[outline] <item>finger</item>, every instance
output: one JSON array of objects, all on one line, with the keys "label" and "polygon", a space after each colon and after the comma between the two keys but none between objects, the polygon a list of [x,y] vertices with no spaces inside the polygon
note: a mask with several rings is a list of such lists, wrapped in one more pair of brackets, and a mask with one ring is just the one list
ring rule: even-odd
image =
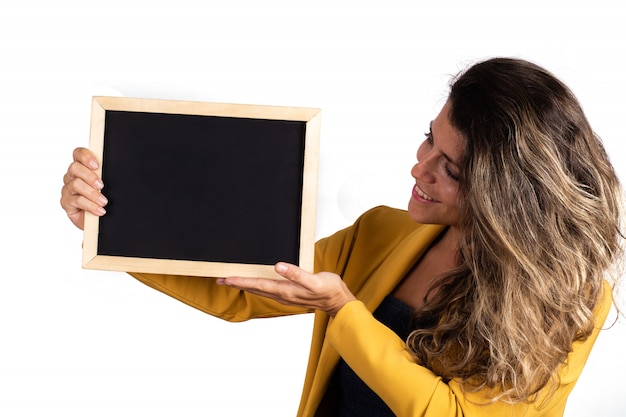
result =
[{"label": "finger", "polygon": [[244,290],[252,292],[272,293],[276,292],[276,286],[274,285],[278,280],[271,280],[260,278],[229,277],[219,281],[226,285],[238,288]]},{"label": "finger", "polygon": [[61,205],[68,214],[80,210],[84,210],[96,215],[100,215],[104,214],[102,208],[108,204],[107,198],[98,190],[85,183],[82,179],[77,178],[67,184],[62,188]]},{"label": "finger", "polygon": [[83,196],[76,196],[75,203],[71,206],[76,210],[88,212],[94,215],[99,216],[106,214],[106,210],[105,210],[104,206],[94,202],[88,199]]},{"label": "finger", "polygon": [[103,182],[98,175],[92,170],[81,162],[75,161],[70,165],[66,174],[64,175],[63,180],[66,185],[76,179],[80,179],[84,182],[92,187],[97,190],[101,190],[104,186]]},{"label": "finger", "polygon": [[73,152],[73,158],[75,162],[78,162],[91,169],[91,170],[95,170],[99,168],[99,164],[96,157],[93,152],[88,149],[83,147],[78,147]]},{"label": "finger", "polygon": [[306,284],[310,282],[310,279],[313,275],[303,270],[295,265],[283,262],[280,262],[275,265],[275,271],[283,277],[304,287],[308,287]]},{"label": "finger", "polygon": [[61,204],[67,215],[74,225],[80,229],[84,229],[85,212],[88,212],[96,216],[103,216],[107,211],[102,207],[90,201],[84,197],[79,195],[68,196],[64,195],[61,199]]},{"label": "finger", "polygon": [[308,291],[296,284],[287,280],[276,280],[261,278],[227,277],[229,278],[219,279],[218,284],[225,285],[257,295],[272,299],[287,305],[304,305],[308,297]]},{"label": "finger", "polygon": [[61,202],[62,208],[66,211],[67,215],[71,217],[76,215],[77,213],[88,212],[96,216],[101,216],[107,213],[104,207],[87,199],[83,196],[76,195],[76,196],[63,197]]},{"label": "finger", "polygon": [[89,200],[101,206],[104,206],[108,204],[108,200],[102,193],[100,187],[94,187],[86,182],[80,178],[75,178],[62,187],[61,191],[62,195],[68,196],[83,196]]},{"label": "finger", "polygon": [[327,283],[319,277],[302,269],[295,265],[283,262],[280,262],[275,265],[275,271],[287,280],[295,284],[299,287],[307,291],[309,296],[313,296],[314,297],[322,291],[323,291]]}]

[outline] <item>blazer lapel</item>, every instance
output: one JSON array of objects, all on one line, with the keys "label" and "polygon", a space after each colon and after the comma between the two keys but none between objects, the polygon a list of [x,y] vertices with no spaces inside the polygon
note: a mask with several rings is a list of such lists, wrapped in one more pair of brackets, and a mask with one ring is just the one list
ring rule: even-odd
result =
[{"label": "blazer lapel", "polygon": [[433,241],[445,227],[438,225],[424,225],[406,237],[388,257],[377,271],[372,275],[355,296],[365,304],[369,311],[374,311],[381,303],[386,296],[391,293],[400,282],[417,262]]},{"label": "blazer lapel", "polygon": [[[445,227],[438,225],[423,225],[407,236],[390,254],[380,267],[368,280],[355,295],[357,299],[363,302],[370,311],[374,311],[386,296],[393,290],[420,258],[433,241]],[[316,366],[315,371],[310,387],[310,391],[305,388],[306,396],[305,404],[301,404],[301,409],[299,415],[308,416],[313,415],[324,394],[328,382],[340,358],[337,352],[324,338],[323,334],[329,321],[328,316],[320,312],[315,312],[314,340],[323,340]]]}]

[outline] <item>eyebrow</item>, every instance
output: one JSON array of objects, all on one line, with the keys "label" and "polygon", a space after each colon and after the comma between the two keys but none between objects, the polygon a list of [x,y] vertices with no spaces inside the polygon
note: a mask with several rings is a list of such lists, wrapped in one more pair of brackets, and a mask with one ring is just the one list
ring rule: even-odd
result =
[{"label": "eyebrow", "polygon": [[[458,167],[459,165],[459,163],[453,160],[450,156],[445,153],[441,151],[440,152],[445,159],[452,164]],[[429,133],[431,138],[435,143],[434,137],[432,131],[432,127],[433,121],[431,121],[429,125]]]}]

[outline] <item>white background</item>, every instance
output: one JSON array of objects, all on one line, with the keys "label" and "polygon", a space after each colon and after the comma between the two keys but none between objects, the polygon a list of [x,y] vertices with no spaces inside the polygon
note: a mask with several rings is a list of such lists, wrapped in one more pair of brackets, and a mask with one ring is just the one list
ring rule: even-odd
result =
[{"label": "white background", "polygon": [[[351,223],[360,212],[378,203],[405,208],[412,181],[409,173],[421,135],[444,101],[449,77],[474,60],[498,55],[515,56],[533,60],[553,71],[571,87],[582,102],[594,128],[603,137],[621,178],[625,180],[623,122],[625,37],[624,12],[618,1],[466,1],[462,0],[384,1],[189,1],[86,1],[3,0],[0,8],[0,238],[2,244],[0,282],[0,416],[48,415],[81,416],[293,416],[297,408],[308,352],[312,317],[305,316],[231,324],[209,317],[148,288],[124,274],[81,270],[81,232],[72,226],[58,204],[63,176],[75,147],[88,145],[91,95],[106,95],[313,107],[323,109],[317,234],[320,238]],[[623,347],[626,342],[626,327],[621,322],[602,335],[569,402],[567,416],[626,416],[626,390],[621,382],[626,370]]]}]

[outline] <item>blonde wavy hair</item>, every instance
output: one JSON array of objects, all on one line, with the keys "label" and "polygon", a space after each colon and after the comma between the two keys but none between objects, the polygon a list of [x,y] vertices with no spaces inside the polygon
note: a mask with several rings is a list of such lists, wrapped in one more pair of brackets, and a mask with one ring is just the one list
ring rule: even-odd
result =
[{"label": "blonde wavy hair", "polygon": [[413,331],[406,343],[417,360],[447,380],[458,379],[466,391],[490,390],[492,399],[514,403],[535,401],[539,393],[551,395],[558,386],[558,368],[565,361],[574,341],[584,340],[591,334],[594,324],[594,309],[603,295],[603,281],[622,255],[621,193],[618,179],[599,138],[592,130],[576,98],[568,88],[548,71],[530,62],[507,58],[495,58],[473,65],[452,80],[449,98],[451,103],[450,122],[466,138],[466,152],[461,164],[460,201],[462,216],[459,267],[445,278],[428,294],[425,308],[413,314],[423,327]]}]

